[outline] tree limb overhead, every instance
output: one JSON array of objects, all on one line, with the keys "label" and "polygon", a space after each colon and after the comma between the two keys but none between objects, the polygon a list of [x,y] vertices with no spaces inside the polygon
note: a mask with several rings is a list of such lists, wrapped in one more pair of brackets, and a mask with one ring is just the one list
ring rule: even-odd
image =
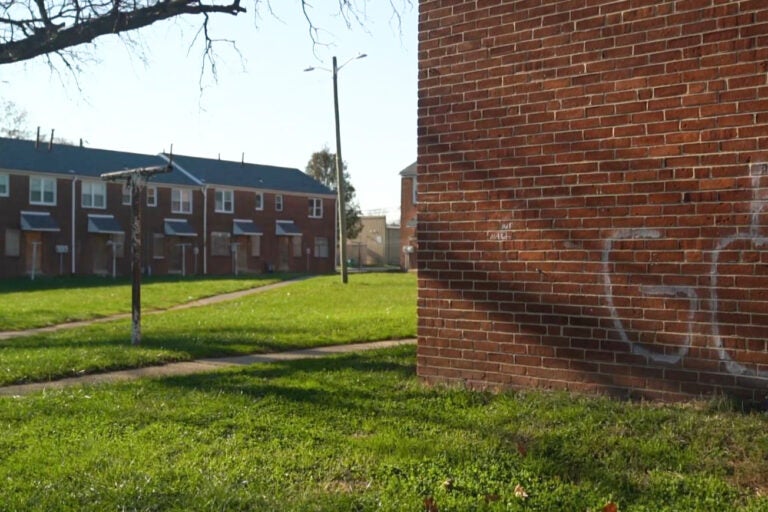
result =
[{"label": "tree limb overhead", "polygon": [[101,35],[119,33],[144,27],[156,22],[184,14],[196,14],[219,13],[237,15],[246,11],[240,4],[240,0],[233,0],[229,3],[204,3],[200,0],[91,0],[84,2],[76,0],[0,0],[0,64],[17,62],[52,53],[85,43],[89,43]]}]

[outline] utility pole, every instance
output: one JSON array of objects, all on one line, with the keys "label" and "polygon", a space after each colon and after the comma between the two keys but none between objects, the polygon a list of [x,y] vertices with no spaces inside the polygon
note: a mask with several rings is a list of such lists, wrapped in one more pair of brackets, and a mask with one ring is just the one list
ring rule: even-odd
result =
[{"label": "utility pole", "polygon": [[141,202],[142,192],[148,179],[155,174],[172,172],[172,163],[168,165],[111,172],[100,174],[101,179],[107,181],[115,181],[126,180],[131,192],[131,254],[132,276],[132,324],[131,343],[135,346],[140,345],[141,339],[141,282],[142,262],[141,239]]},{"label": "utility pole", "polygon": [[337,190],[337,207],[338,215],[341,273],[342,284],[347,284],[348,278],[346,240],[346,224],[345,191],[342,154],[341,153],[341,144],[340,131],[337,76],[338,75],[337,60],[336,56],[333,56],[333,84],[336,142],[336,172]]}]

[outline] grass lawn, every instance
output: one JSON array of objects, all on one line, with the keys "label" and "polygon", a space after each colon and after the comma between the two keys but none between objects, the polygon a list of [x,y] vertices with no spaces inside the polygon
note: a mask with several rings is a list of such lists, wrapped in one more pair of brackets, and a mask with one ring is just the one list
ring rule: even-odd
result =
[{"label": "grass lawn", "polygon": [[734,411],[723,401],[661,406],[540,392],[493,394],[421,385],[415,375],[413,346],[322,359],[266,364],[208,374],[64,390],[0,400],[0,510],[49,511],[427,511],[431,512],[468,511],[768,511],[768,416]]},{"label": "grass lawn", "polygon": [[0,341],[0,385],[56,379],[61,377],[199,358],[260,353],[315,346],[412,337],[416,335],[416,278],[412,273],[352,274],[347,285],[341,284],[338,276],[322,276],[292,283],[286,287],[211,306],[144,316],[142,320],[142,346],[130,346],[130,320],[122,320],[51,333]]},{"label": "grass lawn", "polygon": [[[39,327],[74,321],[103,317],[119,313],[131,313],[131,281],[126,279],[94,278],[78,278],[31,279],[0,280],[0,331],[17,330]],[[287,277],[276,273],[264,276],[226,277],[178,277],[144,278],[142,282],[142,310],[163,309],[204,297],[266,285],[283,280]]]}]

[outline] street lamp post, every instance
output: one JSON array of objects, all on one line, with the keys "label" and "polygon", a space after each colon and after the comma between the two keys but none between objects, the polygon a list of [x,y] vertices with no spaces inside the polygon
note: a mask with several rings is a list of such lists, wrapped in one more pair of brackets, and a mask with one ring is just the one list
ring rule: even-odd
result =
[{"label": "street lamp post", "polygon": [[[340,69],[353,60],[364,58],[367,54],[361,54],[348,60],[340,66],[337,65],[337,59],[335,55],[332,60],[333,65],[332,69],[335,123],[336,149],[336,159],[337,205],[341,274],[342,284],[348,283],[348,274],[346,252],[346,208],[344,196],[345,188],[341,147],[338,94],[338,83],[337,76]],[[311,71],[316,68],[310,67],[304,71]]]}]

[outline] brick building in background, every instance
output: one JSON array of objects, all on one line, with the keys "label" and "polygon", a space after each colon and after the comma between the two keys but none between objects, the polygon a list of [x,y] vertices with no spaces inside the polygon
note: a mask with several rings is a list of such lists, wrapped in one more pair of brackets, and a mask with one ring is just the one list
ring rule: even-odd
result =
[{"label": "brick building in background", "polygon": [[[329,273],[335,271],[335,196],[332,191],[297,169],[174,155],[172,173],[154,175],[146,187],[142,201],[142,258],[146,274],[230,274],[281,271],[309,273]],[[125,241],[130,240],[131,192],[122,184],[100,180],[101,173],[126,169],[168,165],[169,155],[146,155],[64,145],[0,138],[0,278],[30,275],[128,275],[130,271],[130,250]]]},{"label": "brick building in background", "polygon": [[415,162],[400,172],[401,179],[400,226],[400,244],[401,248],[400,263],[401,268],[407,271],[416,268],[416,259],[417,239],[416,235],[417,219],[417,164]]},{"label": "brick building in background", "polygon": [[463,382],[473,386],[540,387],[666,399],[722,393],[748,400],[762,400],[768,386],[768,2],[761,0],[724,2],[711,0],[483,1],[427,0],[420,2],[418,167],[419,375],[430,381]]}]

